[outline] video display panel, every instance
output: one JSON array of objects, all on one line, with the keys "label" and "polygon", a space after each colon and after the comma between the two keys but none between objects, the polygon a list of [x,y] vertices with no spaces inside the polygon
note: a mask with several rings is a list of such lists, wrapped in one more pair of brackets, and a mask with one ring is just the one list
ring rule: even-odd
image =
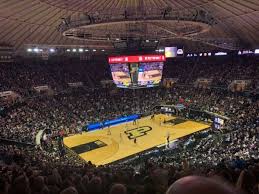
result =
[{"label": "video display panel", "polygon": [[162,77],[164,61],[166,61],[165,55],[134,55],[132,56],[123,56],[109,57],[109,62],[111,70],[113,81],[117,87],[134,89],[141,88],[158,86],[160,84]]},{"label": "video display panel", "polygon": [[163,66],[164,65],[163,62],[152,62],[148,63],[141,63],[139,64],[138,75],[138,84],[141,86],[155,86],[160,84],[162,78]]},{"label": "video display panel", "polygon": [[128,64],[124,63],[120,63],[122,64],[110,64],[111,71],[113,80],[117,87],[129,87],[131,85],[131,81],[129,69]]},{"label": "video display panel", "polygon": [[177,57],[177,47],[165,47],[165,57],[168,58],[172,58]]}]

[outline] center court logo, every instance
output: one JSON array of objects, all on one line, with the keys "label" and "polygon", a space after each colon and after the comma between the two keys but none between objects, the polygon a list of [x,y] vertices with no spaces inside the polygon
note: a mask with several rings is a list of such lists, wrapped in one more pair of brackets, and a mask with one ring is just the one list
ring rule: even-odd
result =
[{"label": "center court logo", "polygon": [[133,139],[134,139],[147,135],[147,132],[151,131],[153,129],[149,126],[143,126],[136,128],[127,130],[124,132],[130,140]]}]

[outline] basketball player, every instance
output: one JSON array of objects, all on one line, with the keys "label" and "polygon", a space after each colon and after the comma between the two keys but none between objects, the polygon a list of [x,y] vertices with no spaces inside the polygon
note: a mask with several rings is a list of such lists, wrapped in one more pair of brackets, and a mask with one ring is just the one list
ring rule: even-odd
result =
[{"label": "basketball player", "polygon": [[154,114],[151,116],[151,120],[154,120],[155,115]]},{"label": "basketball player", "polygon": [[136,125],[136,119],[134,119],[133,124],[134,125]]},{"label": "basketball player", "polygon": [[137,138],[134,138],[134,144],[137,145]]},{"label": "basketball player", "polygon": [[111,135],[110,125],[109,127],[108,125],[107,131],[107,135]]}]

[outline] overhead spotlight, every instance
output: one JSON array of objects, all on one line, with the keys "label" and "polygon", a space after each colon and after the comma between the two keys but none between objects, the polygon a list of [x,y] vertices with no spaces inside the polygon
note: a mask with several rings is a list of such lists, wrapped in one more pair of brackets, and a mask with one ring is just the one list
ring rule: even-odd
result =
[{"label": "overhead spotlight", "polygon": [[120,39],[121,38],[116,38],[116,41],[119,41]]},{"label": "overhead spotlight", "polygon": [[214,56],[224,56],[228,54],[225,52],[218,52],[214,54],[216,55]]},{"label": "overhead spotlight", "polygon": [[29,48],[28,47],[27,52],[32,52],[32,50],[33,49]]},{"label": "overhead spotlight", "polygon": [[74,52],[78,51],[76,49],[72,49],[73,53]]},{"label": "overhead spotlight", "polygon": [[54,48],[50,48],[49,50],[52,54],[53,52],[54,54],[55,50]]},{"label": "overhead spotlight", "polygon": [[146,40],[146,42],[149,42],[149,40]]},{"label": "overhead spotlight", "polygon": [[43,52],[43,49],[39,49],[39,52]]},{"label": "overhead spotlight", "polygon": [[83,52],[83,49],[81,48],[79,48],[79,52]]},{"label": "overhead spotlight", "polygon": [[105,50],[103,49],[100,51],[105,52]]},{"label": "overhead spotlight", "polygon": [[86,49],[85,48],[85,52],[88,52],[90,50]]},{"label": "overhead spotlight", "polygon": [[93,52],[96,52],[96,49],[93,49]]},{"label": "overhead spotlight", "polygon": [[165,51],[164,49],[159,49],[158,52],[162,52],[161,53]]},{"label": "overhead spotlight", "polygon": [[155,40],[155,43],[158,43],[158,40]]},{"label": "overhead spotlight", "polygon": [[72,50],[68,49],[65,51],[69,52]]},{"label": "overhead spotlight", "polygon": [[39,49],[38,48],[34,48],[33,51],[37,53],[38,51],[39,53]]}]

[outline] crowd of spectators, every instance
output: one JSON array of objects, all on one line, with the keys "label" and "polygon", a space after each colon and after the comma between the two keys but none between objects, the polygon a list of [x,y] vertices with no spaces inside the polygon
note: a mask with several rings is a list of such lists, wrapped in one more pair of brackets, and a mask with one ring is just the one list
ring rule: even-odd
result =
[{"label": "crowd of spectators", "polygon": [[[135,193],[190,193],[189,186],[193,188],[192,193],[239,193],[243,192],[259,194],[259,149],[258,145],[259,135],[259,103],[258,99],[246,95],[229,92],[226,88],[220,89],[199,89],[188,86],[177,85],[172,88],[152,88],[140,90],[128,90],[98,87],[94,88],[84,87],[64,91],[65,83],[79,81],[95,83],[89,68],[81,64],[74,67],[67,65],[62,66],[20,65],[16,64],[12,66],[1,65],[0,76],[1,91],[13,90],[25,95],[21,101],[5,106],[5,114],[0,114],[0,138],[34,144],[37,133],[41,130],[49,131],[54,136],[59,135],[61,131],[68,135],[80,132],[89,123],[107,120],[124,115],[152,112],[154,107],[161,104],[173,104],[184,103],[187,109],[204,110],[230,117],[221,130],[210,129],[203,134],[195,134],[179,140],[173,149],[161,149],[154,155],[139,155],[136,159],[130,160],[120,164],[96,167],[90,163],[85,163],[69,152],[61,156],[55,146],[52,152],[29,146],[0,144],[0,194],[30,193],[71,194],[92,194],[110,193],[114,194]],[[191,82],[199,77],[213,78],[215,84],[222,86],[234,79],[251,79],[256,82],[258,74],[255,59],[251,59],[246,66],[241,66],[245,61],[239,61],[234,64],[211,64],[197,63],[195,69],[190,61],[183,66],[173,65],[164,69],[167,76],[180,78],[181,83]],[[56,92],[52,95],[35,95],[28,91],[32,86],[49,84]],[[102,79],[110,79],[98,67],[95,72],[98,82]],[[182,117],[190,117],[188,111],[182,113]],[[203,120],[197,116],[196,120]],[[209,178],[199,177],[204,176]]]},{"label": "crowd of spectators", "polygon": [[[11,90],[22,92],[25,90],[30,90],[32,87],[40,85],[48,85],[55,89],[61,90],[67,87],[67,82],[75,82],[82,81],[87,87],[99,85],[101,80],[111,80],[110,66],[107,63],[107,59],[102,57],[98,60],[96,59],[89,61],[72,60],[72,59],[64,57],[65,58],[55,58],[49,61],[47,61],[28,59],[19,60],[12,65],[0,64],[1,71],[0,72],[0,91]],[[164,67],[163,76],[171,78],[178,78],[180,83],[193,83],[198,78],[202,78],[213,79],[213,85],[227,87],[230,82],[237,79],[249,79],[253,80],[252,87],[256,87],[258,80],[259,69],[257,65],[259,61],[258,57],[241,57],[223,58],[206,57],[202,58],[182,58],[171,61],[170,59],[165,63]]]},{"label": "crowd of spectators", "polygon": [[188,60],[184,60],[183,63],[181,59],[175,62],[174,61],[169,64],[165,66],[165,73],[167,77],[178,78],[180,82],[185,83],[195,82],[194,81],[199,78],[205,78],[213,80],[213,85],[217,86],[226,87],[234,80],[243,80],[241,79],[247,80],[251,79],[255,82],[253,82],[252,87],[257,87],[255,85],[258,81],[258,77],[259,69],[257,65],[259,61],[258,57],[232,57],[230,61],[228,57],[218,58],[214,58],[207,57],[203,58],[191,58]]}]

